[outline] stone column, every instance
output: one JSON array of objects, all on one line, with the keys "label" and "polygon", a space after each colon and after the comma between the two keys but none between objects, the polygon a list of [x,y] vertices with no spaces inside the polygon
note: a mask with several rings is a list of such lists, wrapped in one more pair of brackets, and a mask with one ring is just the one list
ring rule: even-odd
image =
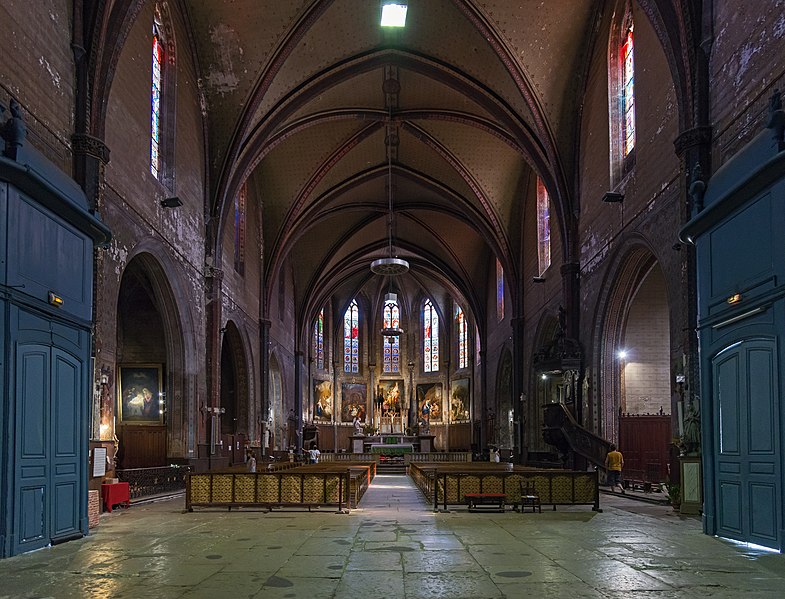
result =
[{"label": "stone column", "polygon": [[524,434],[523,427],[524,413],[520,398],[523,392],[524,372],[524,318],[511,318],[511,324],[513,332],[512,339],[512,372],[511,399],[513,406],[513,415],[514,437],[513,458],[515,463],[523,463],[526,459],[524,452]]},{"label": "stone column", "polygon": [[480,360],[479,379],[480,399],[479,403],[480,419],[480,436],[477,440],[478,448],[478,452],[482,453],[487,443],[486,434],[487,404],[487,377],[486,350],[482,349],[479,353]]},{"label": "stone column", "polygon": [[294,406],[294,411],[296,418],[296,449],[298,452],[302,449],[303,435],[303,416],[302,412],[303,406],[303,382],[304,360],[304,354],[302,350],[297,350],[295,353],[295,362],[294,385],[295,389]]},{"label": "stone column", "polygon": [[[262,435],[262,445],[264,446],[264,438],[272,439],[272,431],[265,436],[265,431],[268,430],[268,425],[271,407],[269,397],[270,367],[269,353],[271,321],[266,319],[259,319],[259,350],[260,372],[260,383],[259,400],[261,407],[259,414],[259,419],[263,422]],[[262,453],[266,455],[266,445]]]}]

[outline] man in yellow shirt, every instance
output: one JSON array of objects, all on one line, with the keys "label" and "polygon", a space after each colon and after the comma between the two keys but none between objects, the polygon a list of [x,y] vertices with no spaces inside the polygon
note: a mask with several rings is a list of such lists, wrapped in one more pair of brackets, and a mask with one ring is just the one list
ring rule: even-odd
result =
[{"label": "man in yellow shirt", "polygon": [[626,494],[621,482],[621,473],[624,462],[622,453],[617,450],[615,444],[611,444],[610,449],[605,460],[605,465],[607,472],[608,482],[612,491],[618,485],[622,494]]}]

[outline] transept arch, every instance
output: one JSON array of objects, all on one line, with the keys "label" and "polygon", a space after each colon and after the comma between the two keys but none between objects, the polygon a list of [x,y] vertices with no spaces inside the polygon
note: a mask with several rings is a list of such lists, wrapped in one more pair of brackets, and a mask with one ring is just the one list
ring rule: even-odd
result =
[{"label": "transept arch", "polygon": [[641,239],[633,241],[626,253],[620,255],[606,277],[605,291],[599,299],[598,306],[602,306],[603,314],[597,321],[594,334],[597,351],[594,361],[599,380],[599,403],[594,406],[599,435],[611,441],[618,442],[621,414],[670,414],[670,304],[665,277],[656,257]]}]

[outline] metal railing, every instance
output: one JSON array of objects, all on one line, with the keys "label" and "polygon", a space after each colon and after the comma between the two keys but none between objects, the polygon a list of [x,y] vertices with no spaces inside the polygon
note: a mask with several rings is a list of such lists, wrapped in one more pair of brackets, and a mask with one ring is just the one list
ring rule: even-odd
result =
[{"label": "metal railing", "polygon": [[129,483],[130,497],[135,499],[185,491],[186,486],[186,478],[190,471],[190,466],[184,465],[169,465],[171,466],[115,470],[119,481]]}]

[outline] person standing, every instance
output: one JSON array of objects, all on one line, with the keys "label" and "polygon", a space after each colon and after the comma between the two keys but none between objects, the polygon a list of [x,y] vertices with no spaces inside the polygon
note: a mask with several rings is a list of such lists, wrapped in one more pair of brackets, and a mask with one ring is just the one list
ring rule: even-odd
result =
[{"label": "person standing", "polygon": [[605,463],[605,467],[607,471],[609,485],[612,491],[618,485],[622,494],[626,494],[621,481],[621,474],[624,462],[622,453],[616,449],[615,443],[610,445],[610,450],[606,456]]},{"label": "person standing", "polygon": [[255,455],[252,449],[248,448],[246,451],[246,461],[247,471],[250,473],[255,473],[257,465]]},{"label": "person standing", "polygon": [[318,463],[321,453],[315,443],[312,443],[309,452],[309,461],[312,465]]}]

